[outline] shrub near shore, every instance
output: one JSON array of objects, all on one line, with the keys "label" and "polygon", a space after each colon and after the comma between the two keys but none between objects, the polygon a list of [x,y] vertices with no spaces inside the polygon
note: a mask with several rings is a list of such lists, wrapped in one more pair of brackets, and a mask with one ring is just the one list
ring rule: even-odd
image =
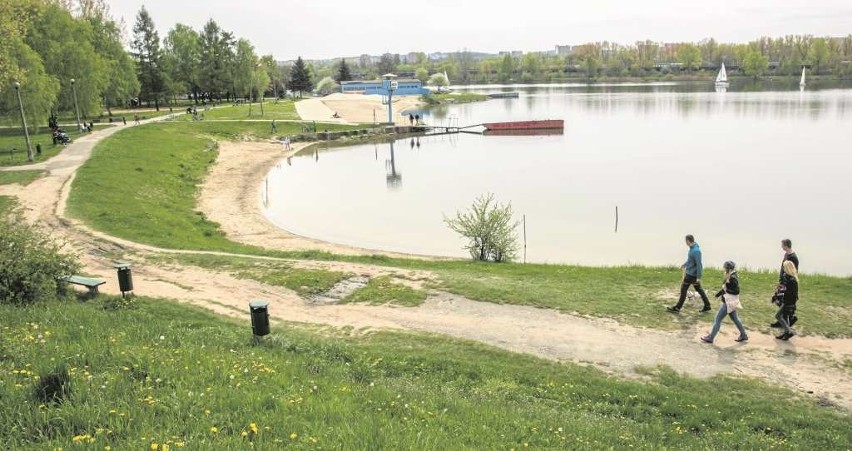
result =
[{"label": "shrub near shore", "polygon": [[341,331],[273,324],[272,334],[252,346],[247,315],[238,322],[170,301],[141,298],[119,302],[112,297],[102,297],[85,303],[48,301],[31,306],[0,305],[0,423],[0,445],[5,449],[89,447],[123,449],[232,449],[251,446],[273,450],[289,446],[313,449],[519,449],[523,448],[598,449],[607,448],[672,449],[767,449],[843,449],[852,439],[847,415],[799,399],[791,392],[753,381],[721,377],[705,380],[683,377],[663,369],[646,369],[644,381],[621,380],[591,368],[551,362],[462,341],[421,334],[385,332],[350,336]]}]

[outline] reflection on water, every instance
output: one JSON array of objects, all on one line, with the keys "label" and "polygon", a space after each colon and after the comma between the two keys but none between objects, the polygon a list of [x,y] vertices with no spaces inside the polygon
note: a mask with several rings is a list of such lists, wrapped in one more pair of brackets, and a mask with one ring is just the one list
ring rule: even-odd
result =
[{"label": "reflection on water", "polygon": [[[802,259],[804,271],[852,275],[852,210],[847,205],[852,189],[847,181],[852,159],[846,150],[852,137],[847,115],[852,97],[850,90],[759,92],[714,92],[712,86],[700,92],[680,92],[667,85],[633,91],[617,86],[605,92],[586,92],[580,88],[543,86],[521,91],[521,98],[442,107],[426,117],[427,123],[452,118],[462,125],[505,120],[566,119],[564,135],[526,136],[444,135],[343,148],[319,149],[296,157],[270,171],[265,198],[268,217],[279,226],[302,235],[362,247],[427,254],[465,257],[461,240],[445,227],[442,218],[468,206],[476,196],[492,191],[499,200],[512,203],[518,215],[526,214],[529,261],[605,265],[634,263],[679,265],[685,253],[682,236],[693,232],[703,247],[707,265],[718,266],[728,258],[745,267],[775,268],[780,261],[779,239],[790,237]],[[618,231],[613,230],[615,207],[619,212]]]}]

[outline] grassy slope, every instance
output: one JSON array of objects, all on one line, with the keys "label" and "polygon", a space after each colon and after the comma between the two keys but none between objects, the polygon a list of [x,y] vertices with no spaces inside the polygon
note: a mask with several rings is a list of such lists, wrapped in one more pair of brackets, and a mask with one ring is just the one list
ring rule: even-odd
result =
[{"label": "grassy slope", "polygon": [[[247,446],[250,439],[261,449],[280,449],[286,444],[304,448],[367,449],[497,449],[524,448],[599,449],[605,448],[684,449],[779,449],[842,449],[852,442],[847,416],[796,398],[790,392],[757,382],[719,377],[708,381],[682,377],[664,370],[650,370],[647,381],[619,380],[593,369],[545,361],[456,340],[421,335],[385,332],[356,337],[334,336],[278,324],[259,346],[251,346],[248,318],[236,322],[171,302],[137,298],[135,308],[103,308],[126,304],[103,298],[85,303],[48,302],[28,307],[0,306],[0,425],[0,445],[5,449],[72,447],[147,449],[169,443],[170,449],[233,449]],[[36,386],[66,369],[69,376],[63,403],[46,402],[36,396]]]},{"label": "grassy slope", "polygon": [[45,171],[37,170],[25,170],[23,171],[0,171],[0,185],[11,184],[20,184],[25,186],[44,175]]},{"label": "grassy slope", "polygon": [[[699,318],[688,310],[679,316],[664,314],[663,305],[675,303],[674,293],[679,287],[680,271],[675,268],[618,267],[614,268],[594,268],[558,265],[483,264],[457,261],[427,261],[369,257],[351,258],[315,252],[295,253],[273,252],[233,243],[221,235],[218,226],[194,212],[197,187],[215,157],[212,138],[241,139],[246,136],[269,138],[270,131],[267,123],[194,122],[149,125],[125,130],[98,145],[92,158],[78,173],[69,200],[70,211],[96,228],[130,240],[171,248],[215,250],[299,258],[334,259],[432,270],[440,275],[443,289],[477,300],[539,306],[590,315],[611,317],[628,324],[673,330],[690,327],[697,321],[710,324],[713,315],[704,315]],[[802,333],[852,337],[852,299],[847,295],[852,289],[852,278],[805,275],[802,282],[803,294],[799,307]],[[744,308],[742,315],[747,328],[760,328],[771,321],[775,309],[768,301],[774,288],[776,274],[741,272]],[[708,270],[705,279],[708,288],[715,287],[721,279],[721,272]],[[302,129],[298,123],[283,123],[278,126],[279,135]]]},{"label": "grassy slope", "polygon": [[[206,120],[237,120],[270,121],[274,119],[281,120],[301,120],[295,108],[295,102],[291,100],[282,100],[277,102],[271,101],[265,101],[263,107],[264,114],[261,117],[260,104],[256,102],[251,105],[251,115],[249,115],[249,108],[248,104],[243,104],[236,106],[224,104],[220,107],[214,108],[203,113]],[[191,115],[185,114],[187,108],[183,108],[179,111],[179,119],[191,120]],[[198,107],[199,116],[204,109]]]},{"label": "grassy slope", "polygon": [[16,205],[15,198],[8,196],[0,196],[0,217],[4,216],[12,210]]}]

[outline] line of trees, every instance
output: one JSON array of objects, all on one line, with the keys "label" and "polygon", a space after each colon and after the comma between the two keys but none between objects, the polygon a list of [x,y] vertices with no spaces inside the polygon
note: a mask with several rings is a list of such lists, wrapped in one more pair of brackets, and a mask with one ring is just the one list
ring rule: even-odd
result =
[{"label": "line of trees", "polygon": [[0,5],[0,108],[0,116],[13,119],[18,108],[13,82],[20,83],[21,96],[26,99],[26,112],[32,125],[46,124],[50,112],[73,111],[75,89],[80,112],[85,117],[100,114],[102,108],[118,105],[138,92],[139,86],[133,62],[123,47],[121,26],[110,17],[109,9],[104,0],[80,0],[59,2],[44,0],[4,0]]},{"label": "line of trees", "polygon": [[[425,83],[431,74],[446,72],[453,83],[530,82],[557,81],[571,77],[651,77],[675,73],[694,75],[704,72],[715,72],[723,61],[735,73],[756,77],[766,75],[797,75],[804,64],[815,74],[852,78],[852,35],[842,38],[818,37],[807,35],[790,35],[779,38],[764,37],[745,44],[719,43],[713,39],[706,39],[696,43],[661,43],[647,40],[625,45],[603,41],[574,46],[569,55],[554,55],[547,52],[492,56],[465,51],[456,52],[441,60],[430,60],[425,53],[414,53],[403,64],[401,56],[388,53],[382,55],[376,63],[366,56],[347,62],[355,76],[365,79],[377,78],[387,72],[411,74]],[[339,70],[342,59],[322,66],[316,62],[316,79],[334,75]]]}]

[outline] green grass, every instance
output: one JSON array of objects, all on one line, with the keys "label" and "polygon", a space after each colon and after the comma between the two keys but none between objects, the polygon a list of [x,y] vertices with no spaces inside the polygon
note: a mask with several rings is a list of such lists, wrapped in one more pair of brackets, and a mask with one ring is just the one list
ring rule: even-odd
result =
[{"label": "green grass", "polygon": [[168,443],[170,449],[226,449],[253,448],[348,449],[612,449],[844,449],[852,440],[848,416],[780,388],[751,380],[722,377],[706,380],[683,377],[664,369],[649,370],[646,381],[618,379],[591,368],[555,363],[467,342],[420,334],[385,332],[357,336],[274,323],[272,333],[253,346],[248,319],[231,320],[168,301],[135,297],[131,302],[102,297],[85,303],[49,301],[26,307],[0,306],[0,425],[0,445],[5,449],[154,449]]},{"label": "green grass", "polygon": [[[281,120],[301,120],[295,109],[295,102],[291,100],[281,100],[277,102],[271,101],[265,101],[263,105],[263,115],[261,115],[260,106],[258,102],[253,103],[251,107],[251,115],[249,115],[249,108],[248,104],[243,104],[236,106],[230,104],[224,103],[203,113],[206,120],[239,120],[262,121],[270,121],[274,119]],[[188,120],[192,120],[192,116],[185,113],[187,108],[182,108],[179,112],[176,108],[175,112],[180,113],[177,119]],[[198,112],[200,116],[203,110],[198,106]]]},{"label": "green grass", "polygon": [[[369,256],[363,257],[338,256],[323,252],[277,252],[234,243],[223,236],[218,226],[194,211],[197,188],[215,158],[215,139],[239,140],[252,137],[266,139],[270,137],[269,124],[261,122],[178,122],[129,128],[105,140],[97,146],[91,160],[78,171],[69,200],[69,212],[97,229],[128,240],[169,248],[219,251],[318,260],[336,260],[434,271],[441,278],[438,288],[476,300],[543,307],[593,316],[614,318],[625,324],[670,330],[689,329],[697,322],[710,326],[713,315],[696,315],[697,306],[688,306],[681,315],[666,314],[663,306],[675,304],[681,274],[677,268],[622,267],[602,268],[555,265],[490,264],[461,261],[430,261]],[[799,304],[799,333],[852,338],[852,296],[852,278],[806,275],[802,278],[802,298]],[[775,308],[769,302],[777,275],[772,272],[741,271],[743,310],[741,314],[747,328],[769,331],[765,324],[771,323]],[[704,279],[709,291],[721,282],[721,272],[710,269]],[[302,130],[300,123],[282,123],[278,125],[280,135]],[[329,125],[330,130],[345,127]]]},{"label": "green grass", "polygon": [[329,290],[336,284],[351,275],[342,272],[317,269],[307,269],[294,267],[292,262],[262,260],[243,258],[196,254],[198,255],[181,255],[168,258],[161,256],[153,260],[163,263],[176,261],[183,265],[191,265],[206,269],[225,272],[229,273],[239,278],[255,280],[274,286],[281,286],[293,290],[303,297],[323,293]]},{"label": "green grass", "polygon": [[26,186],[44,175],[45,171],[37,170],[24,170],[22,171],[0,171],[0,185],[13,184],[18,184]]},{"label": "green grass", "polygon": [[478,102],[488,100],[488,96],[486,95],[475,93],[462,92],[460,93],[435,93],[423,96],[423,98],[428,104],[433,105],[454,103],[454,104]]},{"label": "green grass", "polygon": [[[15,127],[0,127],[0,166],[15,166],[31,164],[27,159],[27,150],[26,141],[21,128]],[[52,133],[47,127],[42,127],[37,132],[32,128],[29,129],[30,135],[30,139],[36,163],[46,160],[56,155],[64,149],[64,145],[52,145]],[[73,141],[82,135],[78,132],[74,131],[74,125],[66,127],[65,129]],[[40,143],[42,146],[42,153],[40,156],[36,155],[36,145]],[[106,127],[96,123],[95,129]],[[10,149],[17,149],[10,154]]]},{"label": "green grass", "polygon": [[0,217],[4,217],[8,214],[14,209],[17,204],[15,198],[10,196],[0,196]]},{"label": "green grass", "polygon": [[379,305],[388,304],[402,306],[417,306],[421,304],[425,301],[427,296],[425,291],[411,288],[393,280],[390,276],[380,276],[370,280],[367,286],[355,292],[343,299],[342,303],[365,303],[373,305]]}]

